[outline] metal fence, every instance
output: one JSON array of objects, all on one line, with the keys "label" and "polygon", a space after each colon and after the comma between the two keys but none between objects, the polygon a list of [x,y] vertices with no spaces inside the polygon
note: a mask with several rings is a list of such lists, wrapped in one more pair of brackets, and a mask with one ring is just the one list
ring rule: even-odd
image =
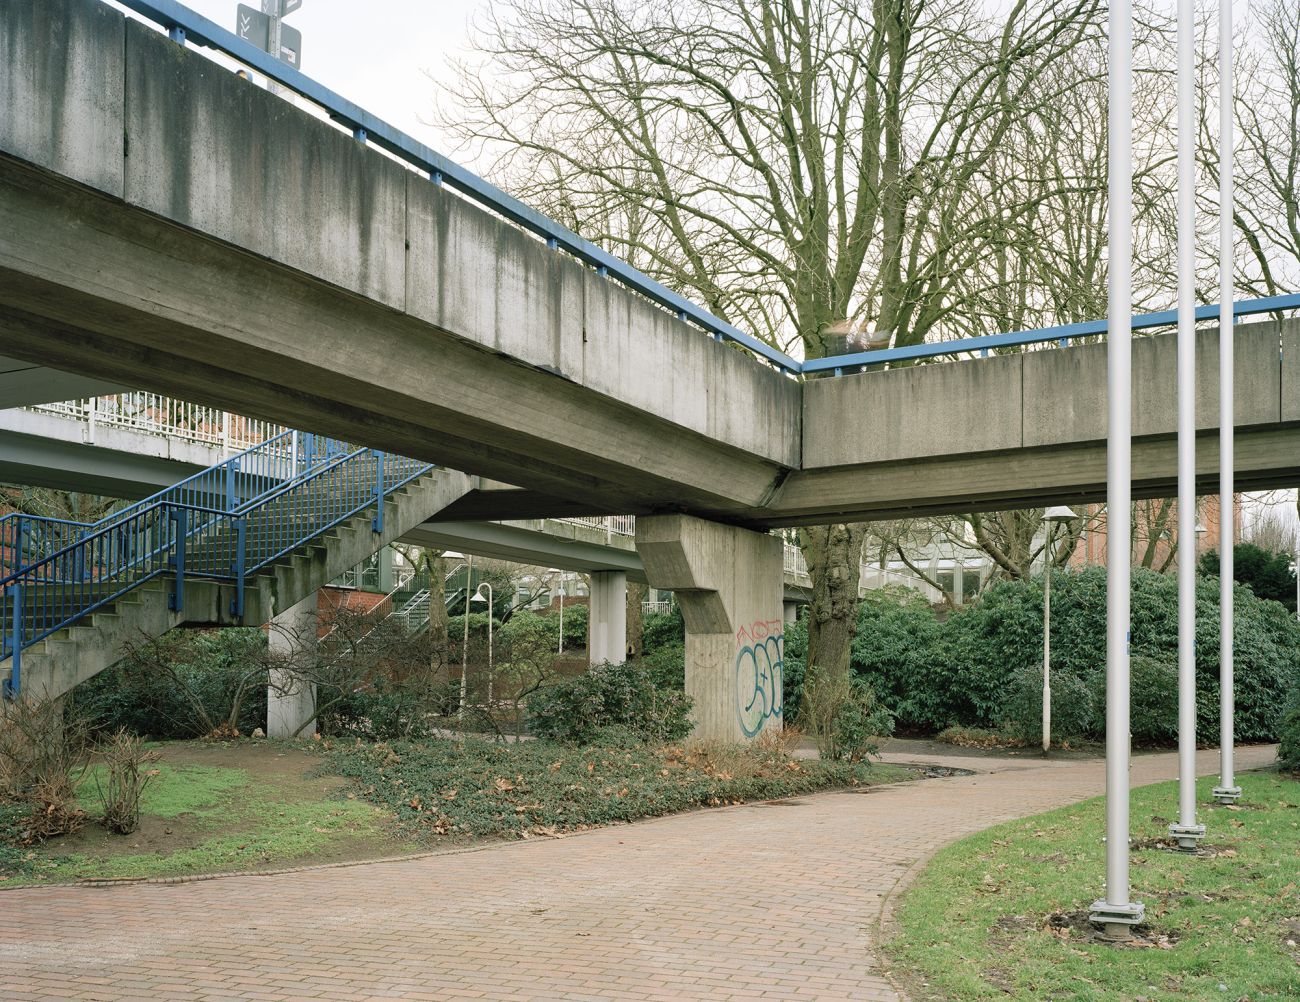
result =
[{"label": "metal fence", "polygon": [[78,420],[88,426],[88,441],[93,441],[94,429],[99,426],[125,429],[154,436],[220,447],[227,451],[241,451],[258,445],[285,432],[285,428],[274,423],[233,414],[222,410],[147,392],[126,392],[110,395],[29,406],[26,410]]}]

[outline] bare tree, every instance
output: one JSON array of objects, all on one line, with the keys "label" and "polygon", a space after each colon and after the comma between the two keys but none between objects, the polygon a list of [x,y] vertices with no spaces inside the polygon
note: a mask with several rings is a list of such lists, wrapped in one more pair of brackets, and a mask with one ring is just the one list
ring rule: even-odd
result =
[{"label": "bare tree", "polygon": [[[1300,282],[1300,6],[1292,0],[1266,0],[1252,6],[1252,23],[1244,29],[1239,44],[1235,120],[1236,130],[1234,223],[1240,239],[1237,284],[1252,294],[1264,296],[1293,291]],[[1217,102],[1204,100],[1201,119],[1199,153],[1202,168],[1212,184],[1218,184]],[[1207,59],[1202,89],[1209,98],[1215,71]],[[1217,203],[1206,206],[1217,213]]]},{"label": "bare tree", "polygon": [[[496,68],[491,77],[466,69],[449,126],[496,152],[495,172],[508,187],[671,286],[701,299],[714,313],[813,359],[838,350],[830,331],[845,322],[871,328],[893,345],[914,345],[960,323],[971,278],[1010,231],[1025,228],[1045,196],[996,203],[988,198],[988,173],[1012,132],[1074,83],[1052,69],[1079,46],[1101,44],[1100,0],[1017,0],[997,19],[973,0],[802,0],[691,0],[630,3],[621,0],[508,0],[491,8],[477,42]],[[863,525],[834,525],[803,530],[800,539],[813,583],[808,659],[833,672],[845,672],[858,598]],[[1059,191],[1060,178],[1048,175],[1033,179],[1044,190]]]}]

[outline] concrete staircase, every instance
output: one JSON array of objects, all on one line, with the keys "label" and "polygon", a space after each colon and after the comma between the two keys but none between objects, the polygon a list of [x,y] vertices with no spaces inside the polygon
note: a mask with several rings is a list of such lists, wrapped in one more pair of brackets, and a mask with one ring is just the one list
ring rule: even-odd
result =
[{"label": "concrete staircase", "polygon": [[[231,548],[237,544],[227,520],[210,529],[194,529],[186,557],[186,573],[180,611],[173,609],[174,575],[155,577],[22,651],[21,692],[31,698],[56,698],[121,659],[128,644],[157,637],[180,626],[260,626],[366,559],[469,491],[468,477],[434,468],[385,496],[382,531],[375,531],[375,504],[281,553],[287,545],[311,532],[311,519],[328,523],[329,497],[346,487],[333,475],[318,477],[309,490],[291,492],[247,514],[245,565],[254,566],[270,558],[270,564],[245,579],[242,615],[235,613],[237,587],[228,580],[204,579],[205,570],[229,566]],[[38,603],[26,603],[23,611],[29,631],[39,633],[42,622],[60,622],[59,609],[42,609]],[[10,676],[12,657],[0,662],[0,681]]]}]

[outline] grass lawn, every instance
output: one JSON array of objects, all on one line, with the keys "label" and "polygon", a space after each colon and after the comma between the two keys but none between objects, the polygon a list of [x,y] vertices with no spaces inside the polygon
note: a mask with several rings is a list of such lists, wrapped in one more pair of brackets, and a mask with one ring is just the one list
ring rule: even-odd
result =
[{"label": "grass lawn", "polygon": [[[0,884],[111,878],[126,879],[254,870],[391,856],[406,852],[509,838],[551,835],[682,810],[795,795],[832,787],[875,784],[916,778],[914,769],[794,760],[779,748],[608,746],[578,748],[542,741],[500,744],[474,739],[385,744],[326,741],[298,744],[248,740],[157,743],[159,774],[145,791],[141,828],[128,836],[114,835],[92,820],[80,831],[33,846],[17,844],[23,811],[0,805]],[[78,787],[81,806],[94,819],[100,810],[93,768]]]},{"label": "grass lawn", "polygon": [[1086,920],[1087,908],[1102,892],[1104,807],[1100,799],[1000,826],[942,849],[905,894],[896,913],[897,929],[886,950],[894,972],[915,1000],[1125,1000],[1222,1000],[1236,1002],[1300,998],[1300,781],[1274,772],[1241,775],[1246,798],[1238,809],[1207,805],[1214,780],[1200,782],[1201,820],[1208,827],[1204,856],[1193,858],[1163,849],[1170,817],[1176,814],[1177,784],[1142,787],[1133,791],[1132,897],[1146,904],[1147,923],[1134,944],[1120,947],[1097,940]]},{"label": "grass lawn", "polygon": [[[160,752],[159,774],[145,791],[141,826],[128,836],[114,835],[92,820],[82,830],[29,848],[4,839],[7,817],[11,833],[17,827],[18,813],[10,807],[0,814],[0,882],[65,881],[92,878],[138,878],[259,869],[398,854],[405,846],[394,838],[392,814],[345,796],[343,778],[320,774],[321,758],[304,750],[265,741],[165,742],[151,746]],[[93,766],[78,788],[79,802],[93,820],[100,809]]]}]

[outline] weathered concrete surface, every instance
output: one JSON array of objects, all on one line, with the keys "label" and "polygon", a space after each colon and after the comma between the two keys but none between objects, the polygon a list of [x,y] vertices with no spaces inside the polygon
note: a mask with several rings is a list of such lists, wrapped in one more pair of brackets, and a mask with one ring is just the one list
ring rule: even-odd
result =
[{"label": "weathered concrete surface", "polygon": [[400,310],[405,302],[406,170],[390,159],[371,154],[345,133],[318,122],[316,128],[303,128],[304,113],[283,99],[178,46],[146,24],[132,20],[125,23],[125,138],[116,136],[111,148],[127,150],[125,201],[161,217]]},{"label": "weathered concrete surface", "polygon": [[646,517],[637,520],[636,543],[652,587],[673,590],[686,624],[686,691],[693,701],[694,735],[703,739],[728,742],[750,740],[765,731],[781,731],[783,658],[782,545],[778,537],[680,515]]},{"label": "weathered concrete surface", "polygon": [[[882,926],[890,905],[931,853],[968,833],[1102,793],[1105,773],[1101,760],[1061,762],[944,758],[938,764],[973,764],[982,774],[802,797],[779,804],[693,812],[556,839],[534,839],[427,858],[269,875],[232,877],[184,884],[130,884],[108,887],[49,886],[5,891],[0,916],[0,996],[16,999],[257,999],[588,1000],[643,1002],[753,1000],[900,1002],[881,954]],[[1137,755],[1132,772],[1135,786],[1176,777],[1175,754]],[[1241,769],[1264,767],[1276,756],[1272,746],[1239,749]],[[1217,769],[1213,750],[1196,756],[1202,776]],[[1101,878],[1101,845],[1083,871]],[[773,894],[772,874],[782,874],[780,894]]]},{"label": "weathered concrete surface", "polygon": [[[1105,492],[1106,346],[1099,344],[808,381],[805,385],[803,469],[792,474],[769,506],[774,525],[842,514],[872,517],[1100,500]],[[1237,484],[1239,488],[1286,486],[1300,481],[1300,404],[1295,403],[1300,385],[1300,321],[1287,321],[1281,330],[1273,322],[1239,325],[1234,332]],[[1166,334],[1135,339],[1133,351],[1134,496],[1168,496],[1176,481],[1176,337]],[[1204,494],[1217,490],[1218,333],[1207,329],[1198,333],[1198,490]]]},{"label": "weathered concrete surface", "polygon": [[47,0],[5,0],[0,16],[0,151],[19,151],[27,161],[71,179],[120,197],[125,189],[123,156],[104,153],[121,147],[124,121],[124,89],[123,16],[104,4],[51,2]]},{"label": "weathered concrete surface", "polygon": [[1282,350],[1282,370],[1280,382],[1281,412],[1281,420],[1285,422],[1300,422],[1300,321],[1291,320],[1283,323]]}]

